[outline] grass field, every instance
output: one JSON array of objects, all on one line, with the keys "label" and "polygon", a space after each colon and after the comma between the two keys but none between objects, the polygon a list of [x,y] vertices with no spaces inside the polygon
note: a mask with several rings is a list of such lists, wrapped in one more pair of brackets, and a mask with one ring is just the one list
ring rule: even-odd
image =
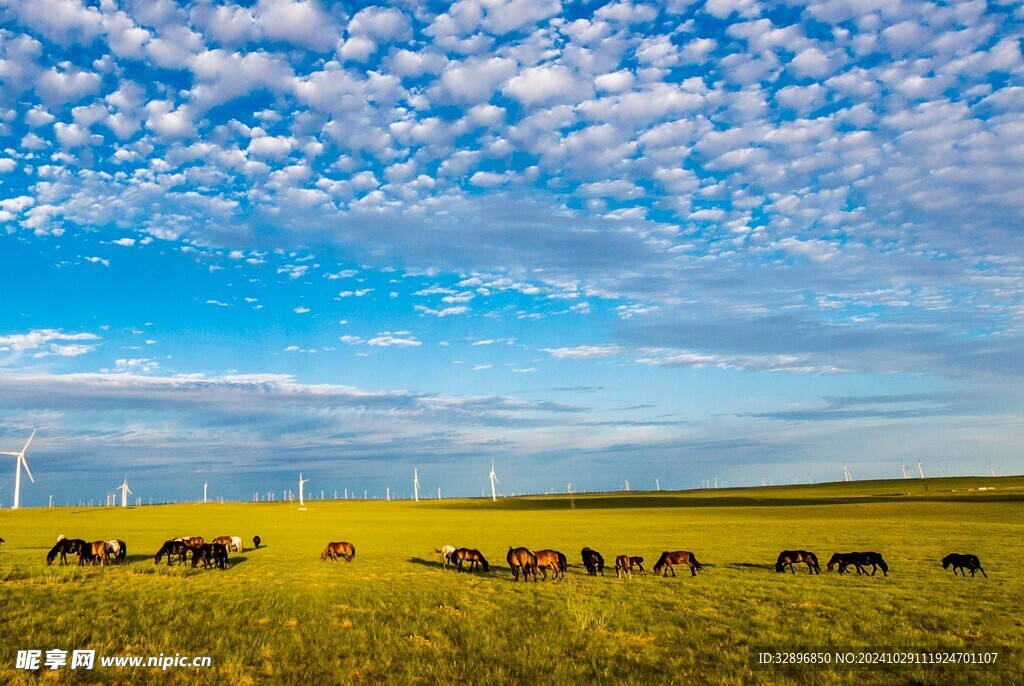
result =
[{"label": "grass field", "polygon": [[[865,482],[777,488],[576,496],[573,510],[565,496],[429,502],[312,501],[305,512],[287,503],[184,505],[119,509],[59,508],[0,512],[0,654],[0,683],[340,684],[345,683],[631,683],[784,684],[896,683],[1019,684],[1024,672],[1024,477]],[[1001,669],[930,668],[764,668],[751,666],[749,652],[756,647],[903,647],[1006,648]],[[154,565],[152,556],[167,537],[194,535],[261,535],[266,547],[233,555],[227,572]],[[211,657],[210,668],[104,667],[29,671],[16,669],[17,651],[93,649],[98,655],[179,655]],[[121,537],[129,546],[128,564],[120,567],[46,567],[45,555],[59,533],[90,540]],[[509,545],[560,549],[573,565],[562,582],[514,584],[503,557]],[[642,555],[651,566],[661,550],[690,549],[706,567],[704,574],[616,579],[611,564],[616,554]],[[823,571],[832,551],[881,550],[891,567],[889,576],[861,577]],[[479,548],[492,564],[487,575],[443,572],[432,549],[447,544]],[[821,576],[774,574],[774,557],[784,548],[808,548],[823,558]],[[979,554],[990,578],[955,578],[938,563],[948,551]],[[352,564],[321,562],[318,554],[329,540],[350,540],[358,551]],[[586,577],[578,554],[584,544],[603,552],[608,564],[605,578]]]}]

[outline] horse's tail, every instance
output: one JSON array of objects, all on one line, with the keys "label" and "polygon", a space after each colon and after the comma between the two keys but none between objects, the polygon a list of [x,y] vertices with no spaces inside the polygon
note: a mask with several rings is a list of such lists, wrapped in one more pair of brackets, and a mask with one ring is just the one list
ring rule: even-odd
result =
[{"label": "horse's tail", "polygon": [[694,568],[698,571],[703,571],[704,567],[696,558],[691,552],[690,559],[693,564]]}]

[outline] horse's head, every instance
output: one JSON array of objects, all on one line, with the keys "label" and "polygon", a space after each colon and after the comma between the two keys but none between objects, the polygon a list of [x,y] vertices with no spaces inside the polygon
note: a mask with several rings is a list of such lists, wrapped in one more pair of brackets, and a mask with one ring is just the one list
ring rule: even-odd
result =
[{"label": "horse's head", "polygon": [[942,559],[943,570],[944,569],[948,569],[951,563],[951,555],[948,555]]},{"label": "horse's head", "polygon": [[832,555],[827,565],[827,570],[832,571],[834,567],[840,563],[841,559],[838,553]]}]

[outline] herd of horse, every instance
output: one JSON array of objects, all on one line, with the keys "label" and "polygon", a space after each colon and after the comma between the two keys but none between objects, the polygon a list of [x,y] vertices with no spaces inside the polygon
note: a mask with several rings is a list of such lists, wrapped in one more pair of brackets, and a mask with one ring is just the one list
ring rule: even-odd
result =
[{"label": "herd of horse", "polygon": [[[553,579],[563,578],[568,566],[567,556],[560,551],[549,549],[533,551],[528,548],[509,546],[505,557],[513,576],[513,581],[528,581],[531,577],[536,583],[539,572],[541,580],[547,580],[549,570]],[[448,544],[439,549],[434,547],[434,552],[439,555],[443,566],[458,571],[489,571],[489,564],[480,551],[474,548],[457,548]],[[687,551],[665,551],[659,558],[653,569],[654,573],[666,576],[670,573],[675,576],[673,565],[687,565],[693,575],[704,568],[692,553]],[[615,560],[616,577],[631,577],[634,571],[641,574],[645,571],[643,566],[644,558],[639,556],[618,555]],[[604,557],[597,551],[585,546],[581,551],[581,559],[589,576],[604,575]]]},{"label": "herd of horse", "polygon": [[[243,552],[242,538],[238,536],[220,536],[209,542],[200,536],[174,538],[164,542],[153,558],[156,565],[165,559],[169,567],[176,561],[185,564],[191,554],[192,567],[227,569],[228,552]],[[67,555],[77,556],[78,564],[124,564],[127,554],[127,545],[120,539],[92,541],[68,538],[62,534],[46,556],[47,566],[59,559],[59,565],[68,564]],[[509,546],[506,559],[515,581],[538,580],[538,572],[545,581],[550,570],[553,579],[562,579],[569,565],[565,553],[550,549],[533,551],[528,548]],[[844,574],[851,566],[858,575],[875,575],[879,568],[886,577],[890,568],[879,552],[834,553],[827,563],[827,570]],[[435,550],[445,568],[463,572],[489,572],[490,564],[478,549],[447,545]],[[694,576],[705,568],[691,551],[663,551],[651,570],[655,575],[676,576],[674,566],[686,566]],[[776,573],[795,572],[794,565],[805,564],[810,574],[821,574],[818,557],[812,552],[804,550],[783,550],[774,565]],[[953,568],[954,576],[980,573],[988,578],[977,555],[952,553],[942,559],[943,569]],[[615,557],[615,576],[631,578],[634,573],[645,573],[643,557],[620,554]],[[321,561],[343,559],[350,563],[355,556],[355,547],[350,542],[329,542],[321,554]],[[579,553],[588,576],[604,575],[605,559],[599,552],[585,546]],[[254,548],[260,548],[262,541],[258,535],[253,538]]]},{"label": "herd of horse", "polygon": [[[567,558],[562,552],[549,549],[533,551],[525,547],[509,547],[505,558],[515,581],[538,580],[538,571],[543,580],[547,580],[547,571],[551,570],[553,579],[563,578],[568,565]],[[826,570],[844,574],[851,566],[858,575],[875,575],[879,568],[887,577],[889,568],[880,552],[862,552],[836,553],[829,559]],[[434,552],[439,555],[443,566],[458,571],[489,571],[489,565],[479,550],[446,545],[439,549],[434,547]],[[691,551],[663,551],[651,570],[656,575],[676,577],[675,566],[686,566],[694,576],[705,568]],[[776,573],[784,573],[787,567],[795,575],[794,564],[805,564],[810,574],[820,574],[821,570],[817,556],[812,552],[804,550],[784,550],[778,556],[775,566]],[[952,567],[955,575],[959,572],[964,577],[968,570],[973,577],[978,570],[987,577],[977,555],[952,553],[942,559],[943,569]],[[615,557],[615,576],[631,578],[634,572],[640,574],[645,573],[643,557],[620,554]],[[605,560],[600,552],[585,546],[579,553],[588,576],[604,575]]]},{"label": "herd of horse", "polygon": [[[165,541],[154,557],[154,563],[159,564],[165,557],[168,567],[177,561],[183,564],[187,562],[191,553],[193,569],[202,563],[204,568],[227,569],[228,552],[243,552],[243,543],[240,536],[220,536],[208,543],[202,536],[176,538]],[[77,556],[79,565],[91,565],[124,564],[127,554],[127,544],[120,539],[88,542],[82,539],[73,539],[61,534],[56,543],[47,554],[46,561],[48,566],[58,559],[60,565],[69,564],[67,555]],[[253,541],[256,548],[260,548],[261,540],[259,536],[255,536]]]}]

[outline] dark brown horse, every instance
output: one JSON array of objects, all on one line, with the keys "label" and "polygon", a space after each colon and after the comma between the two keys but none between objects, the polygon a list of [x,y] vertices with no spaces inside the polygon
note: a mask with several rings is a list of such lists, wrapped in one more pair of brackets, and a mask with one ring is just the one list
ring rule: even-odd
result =
[{"label": "dark brown horse", "polygon": [[349,563],[355,555],[355,548],[351,543],[345,542],[329,542],[321,555],[321,560],[324,561],[329,558],[335,563],[339,557],[343,557]]},{"label": "dark brown horse", "polygon": [[178,557],[179,561],[183,563],[186,561],[186,555],[187,549],[184,543],[179,540],[167,540],[162,546],[155,555],[155,564],[159,564],[164,555],[167,557],[167,565],[171,566],[174,557]]},{"label": "dark brown horse", "polygon": [[86,543],[78,548],[79,562],[79,566],[84,565],[87,561],[92,566],[98,560],[102,566],[107,564],[109,559],[107,545],[106,541],[97,541]]},{"label": "dark brown horse", "polygon": [[581,556],[588,575],[596,576],[598,572],[603,576],[604,559],[600,553],[588,547],[581,549]]},{"label": "dark brown horse", "polygon": [[564,578],[564,569],[562,564],[566,557],[556,550],[545,549],[534,552],[536,563],[535,570],[539,568],[545,581],[546,579],[547,568],[552,570],[554,579]]},{"label": "dark brown horse", "polygon": [[617,555],[615,562],[615,567],[617,578],[624,575],[628,578],[631,578],[632,572],[632,565],[631,558],[627,555]]},{"label": "dark brown horse", "polygon": [[263,540],[257,535],[253,537],[253,541],[255,549],[259,549]]},{"label": "dark brown horse", "polygon": [[58,556],[60,557],[60,565],[67,565],[67,554],[77,555],[80,547],[85,545],[86,541],[79,539],[69,539],[65,538],[58,541],[55,546],[51,549],[47,555],[47,565],[51,565]]},{"label": "dark brown horse", "polygon": [[662,572],[662,576],[667,576],[670,570],[673,576],[676,576],[673,565],[680,565],[685,564],[690,568],[692,576],[696,576],[697,571],[703,571],[703,565],[697,561],[693,553],[688,551],[673,551],[675,552],[664,551],[652,569],[655,574]]},{"label": "dark brown horse", "polygon": [[193,568],[195,568],[200,560],[207,569],[215,567],[223,570],[226,569],[228,558],[227,545],[217,542],[210,544],[205,544],[193,548]]},{"label": "dark brown horse", "polygon": [[629,560],[632,567],[635,571],[636,569],[639,574],[644,574],[645,571],[643,566],[644,558],[639,556],[630,556]]},{"label": "dark brown horse", "polygon": [[518,581],[521,573],[524,583],[532,573],[535,583],[537,580],[537,556],[532,552],[526,548],[522,547],[516,548],[509,547],[506,559],[513,573],[514,581]]},{"label": "dark brown horse", "polygon": [[475,549],[462,548],[458,548],[449,554],[449,560],[454,563],[458,572],[465,572],[464,565],[468,562],[469,571],[478,571],[489,572],[489,564],[479,550]]},{"label": "dark brown horse", "polygon": [[805,563],[808,567],[810,574],[820,574],[820,568],[816,554],[802,550],[784,550],[779,555],[775,566],[776,572],[783,573],[786,566],[790,568],[791,573],[795,574],[794,563]]},{"label": "dark brown horse", "polygon": [[971,554],[960,554],[952,553],[942,559],[943,568],[947,569],[952,565],[955,576],[958,569],[962,575],[966,576],[965,568],[970,571],[973,578],[976,571],[981,571],[984,577],[988,577],[981,565],[978,556]]},{"label": "dark brown horse", "polygon": [[871,575],[874,575],[880,567],[886,577],[889,567],[885,562],[880,553],[876,552],[851,552],[849,553],[836,553],[831,557],[827,567],[830,572],[834,566],[838,566],[838,572],[841,574],[845,572],[847,567],[851,565],[855,567],[858,575],[867,574],[866,568],[869,564],[873,567]]}]

